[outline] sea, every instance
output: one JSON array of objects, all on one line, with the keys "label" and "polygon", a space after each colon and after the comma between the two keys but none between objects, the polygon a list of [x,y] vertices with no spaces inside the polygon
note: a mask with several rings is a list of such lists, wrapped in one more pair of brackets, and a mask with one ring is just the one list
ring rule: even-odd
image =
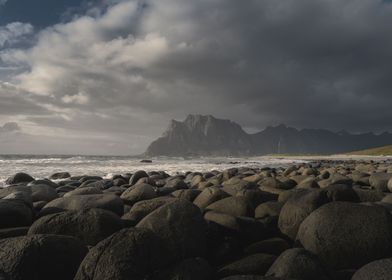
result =
[{"label": "sea", "polygon": [[56,172],[69,172],[72,176],[83,175],[95,175],[110,178],[116,174],[132,173],[138,170],[153,171],[164,171],[171,175],[183,173],[190,171],[197,171],[202,172],[214,170],[223,170],[235,167],[249,167],[253,168],[286,166],[295,163],[302,163],[306,160],[283,158],[260,157],[238,158],[229,157],[211,158],[206,157],[196,158],[169,158],[161,157],[149,159],[153,162],[145,163],[141,162],[142,158],[131,156],[91,156],[51,155],[0,155],[0,187],[5,186],[4,181],[9,177],[18,172],[25,172],[37,179],[43,178],[47,178],[52,174]]}]

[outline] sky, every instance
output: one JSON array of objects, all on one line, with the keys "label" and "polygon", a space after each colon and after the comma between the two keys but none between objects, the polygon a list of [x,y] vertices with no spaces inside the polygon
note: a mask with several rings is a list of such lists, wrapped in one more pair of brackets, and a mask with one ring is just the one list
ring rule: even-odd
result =
[{"label": "sky", "polygon": [[160,136],[172,119],[182,120],[189,114],[210,114],[220,118],[230,119],[240,124],[249,132],[261,130],[267,126],[281,123],[299,128],[322,128],[336,131],[344,129],[355,133],[392,131],[392,2],[384,0],[246,0],[95,0],[0,0],[0,153],[133,155],[143,152],[152,140]]}]

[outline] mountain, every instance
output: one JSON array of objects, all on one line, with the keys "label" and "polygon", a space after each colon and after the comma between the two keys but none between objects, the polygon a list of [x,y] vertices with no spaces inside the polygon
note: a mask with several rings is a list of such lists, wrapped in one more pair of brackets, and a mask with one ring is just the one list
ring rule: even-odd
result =
[{"label": "mountain", "polygon": [[360,150],[392,144],[392,134],[387,132],[377,135],[372,133],[356,134],[351,134],[346,131],[334,132],[322,129],[303,129],[301,130],[283,125],[272,127],[268,127],[262,131],[254,134],[249,134],[244,131],[241,126],[229,120],[218,119],[210,115],[205,116],[201,115],[189,115],[183,122],[172,120],[169,126],[162,136],[150,144],[145,153],[146,156],[244,156],[274,154],[334,154]]}]

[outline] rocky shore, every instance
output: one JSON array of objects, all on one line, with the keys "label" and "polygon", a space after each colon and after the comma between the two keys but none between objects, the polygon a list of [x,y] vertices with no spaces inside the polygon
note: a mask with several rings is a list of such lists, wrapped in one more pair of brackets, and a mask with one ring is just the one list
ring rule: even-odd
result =
[{"label": "rocky shore", "polygon": [[0,280],[48,279],[103,280],[113,279],[126,280],[135,279],[166,280],[212,280],[307,279],[370,280],[392,279],[392,161],[318,161],[310,163],[293,165],[286,168],[234,168],[222,171],[194,172],[170,176],[164,172],[152,172],[138,171],[132,174],[115,175],[111,180],[95,176],[72,176],[68,172],[52,174],[48,179],[35,179],[26,173],[18,173],[7,180],[8,187],[0,189]]}]

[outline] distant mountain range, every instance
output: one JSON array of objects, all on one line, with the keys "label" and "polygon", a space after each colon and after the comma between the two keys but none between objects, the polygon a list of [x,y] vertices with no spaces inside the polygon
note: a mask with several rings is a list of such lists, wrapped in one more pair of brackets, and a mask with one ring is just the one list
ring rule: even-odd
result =
[{"label": "distant mountain range", "polygon": [[377,135],[373,133],[355,134],[351,134],[345,131],[335,133],[331,131],[322,129],[304,129],[300,130],[282,125],[274,127],[268,127],[262,131],[254,134],[249,134],[244,131],[241,126],[234,122],[229,120],[218,119],[210,115],[205,116],[201,115],[189,115],[183,122],[172,120],[169,126],[162,136],[150,144],[145,153],[146,156],[251,156],[273,154],[330,154],[343,153],[376,147],[388,145],[392,144],[392,134],[387,132]]}]

